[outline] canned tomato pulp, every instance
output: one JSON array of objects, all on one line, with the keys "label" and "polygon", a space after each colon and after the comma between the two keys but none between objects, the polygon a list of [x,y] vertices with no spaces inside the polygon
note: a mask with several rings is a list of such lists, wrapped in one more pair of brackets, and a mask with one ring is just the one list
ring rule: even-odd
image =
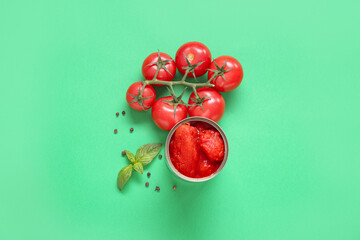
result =
[{"label": "canned tomato pulp", "polygon": [[[215,122],[207,118],[201,117],[189,117],[179,122],[172,128],[167,137],[165,145],[165,150],[166,162],[171,172],[172,172],[177,176],[182,179],[191,182],[202,182],[207,181],[213,178],[219,174],[224,167],[227,161],[229,148],[227,138],[225,134],[219,125]],[[175,132],[182,124],[188,124],[186,123],[194,124],[203,123],[211,127],[213,134],[216,130],[219,134],[216,133],[217,138],[220,135],[223,141],[223,157],[221,162],[215,159],[216,161],[209,162],[216,165],[217,169],[208,176],[202,176],[190,177],[185,175],[178,170],[174,165],[170,157],[170,143]],[[203,160],[206,162],[207,160]],[[222,157],[222,152],[221,155]]]}]

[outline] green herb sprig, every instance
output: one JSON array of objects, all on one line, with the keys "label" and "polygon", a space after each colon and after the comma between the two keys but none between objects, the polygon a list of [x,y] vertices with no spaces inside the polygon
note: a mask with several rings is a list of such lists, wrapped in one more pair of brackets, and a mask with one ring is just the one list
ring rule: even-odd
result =
[{"label": "green herb sprig", "polygon": [[125,150],[126,155],[131,164],[128,165],[121,169],[118,175],[117,181],[117,185],[120,191],[121,191],[130,178],[132,174],[133,169],[141,174],[143,174],[143,167],[149,164],[161,150],[162,144],[156,143],[149,143],[151,144],[146,144],[142,146],[137,150],[136,155],[136,156],[131,152],[127,150]]}]

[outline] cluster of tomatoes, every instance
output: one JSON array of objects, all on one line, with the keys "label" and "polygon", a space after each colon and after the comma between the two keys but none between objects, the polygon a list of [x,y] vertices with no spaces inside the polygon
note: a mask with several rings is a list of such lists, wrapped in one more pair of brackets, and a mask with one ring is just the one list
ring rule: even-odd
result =
[{"label": "cluster of tomatoes", "polygon": [[[238,60],[230,56],[220,56],[211,61],[212,57],[209,49],[203,44],[199,42],[188,42],[181,46],[178,50],[175,57],[175,61],[167,54],[162,52],[150,54],[144,61],[142,67],[142,72],[145,80],[150,81],[155,79],[162,81],[169,82],[173,80],[177,70],[186,77],[195,78],[203,75],[207,73],[207,78],[209,83],[213,84],[213,88],[209,87],[201,87],[197,89],[191,94],[187,103],[173,95],[156,99],[156,94],[153,86],[161,86],[165,84],[146,84],[143,82],[136,82],[131,85],[127,91],[126,95],[126,99],[130,107],[138,111],[143,111],[151,108],[152,117],[155,123],[159,128],[169,131],[178,122],[184,119],[188,116],[202,116],[213,120],[217,122],[221,119],[225,110],[225,102],[220,92],[225,92],[232,91],[240,85],[243,77],[243,70],[241,65]],[[195,88],[197,83],[194,83]]]}]

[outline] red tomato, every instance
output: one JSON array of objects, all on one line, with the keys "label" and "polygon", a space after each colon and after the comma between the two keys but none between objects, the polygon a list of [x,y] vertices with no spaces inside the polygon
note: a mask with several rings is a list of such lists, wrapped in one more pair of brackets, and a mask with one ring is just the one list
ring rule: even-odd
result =
[{"label": "red tomato", "polygon": [[[220,120],[222,117],[224,113],[225,109],[225,101],[221,94],[219,92],[212,88],[208,87],[205,87],[197,89],[197,92],[200,98],[202,98],[207,97],[211,99],[205,99],[203,103],[202,102],[203,110],[200,105],[193,106],[188,109],[190,117],[195,116],[200,116],[208,118],[216,122]],[[188,104],[192,105],[196,103],[191,98],[195,99],[195,95],[194,92],[190,95],[189,99]]]},{"label": "red tomato", "polygon": [[188,124],[183,124],[177,128],[170,142],[169,149],[171,161],[176,169],[183,174],[190,177],[195,177],[197,164],[198,164],[199,154],[199,146],[197,142],[198,138],[198,132],[196,128],[191,126]]},{"label": "red tomato", "polygon": [[238,60],[230,56],[221,56],[217,58],[210,64],[208,74],[208,80],[212,79],[211,83],[215,85],[215,89],[221,92],[228,92],[233,90],[239,86],[243,78],[243,70],[241,65]]},{"label": "red tomato", "polygon": [[198,165],[198,173],[199,177],[205,177],[209,176],[214,173],[218,168],[219,166],[220,165],[215,162],[210,161],[206,159],[200,159]]},{"label": "red tomato", "polygon": [[201,76],[206,73],[207,70],[211,62],[211,54],[209,49],[203,44],[199,42],[188,42],[181,46],[178,50],[175,58],[176,66],[178,69],[180,73],[185,74],[186,70],[184,67],[188,67],[187,60],[186,62],[185,56],[189,61],[191,65],[194,65],[203,62],[202,64],[196,67],[195,67],[194,71],[189,73],[187,76],[190,77],[194,77],[193,73],[195,73],[195,77]]},{"label": "red tomato", "polygon": [[187,108],[185,105],[179,104],[177,105],[176,110],[176,114],[174,118],[174,104],[166,103],[168,102],[163,102],[163,100],[168,101],[170,101],[174,99],[170,96],[166,97],[164,97],[157,100],[153,106],[152,109],[152,116],[153,120],[158,127],[162,129],[167,131],[171,130],[174,125],[187,117]]},{"label": "red tomato", "polygon": [[151,108],[154,103],[156,98],[156,94],[154,88],[150,85],[146,85],[143,92],[141,96],[139,96],[143,86],[143,82],[134,82],[128,89],[126,95],[126,99],[131,108],[132,108],[138,111],[143,111],[148,109]]},{"label": "red tomato", "polygon": [[[161,53],[157,52],[158,53],[153,53],[148,56],[144,61],[142,67],[142,73],[145,79],[148,80],[153,80],[154,77],[159,67],[160,67],[156,79],[164,81],[172,81],[176,73],[176,66],[174,61],[168,54],[160,52]],[[164,86],[161,84],[152,84],[155,86]],[[159,54],[160,56],[160,61],[159,58]]]},{"label": "red tomato", "polygon": [[197,122],[191,122],[192,125],[198,129],[199,133],[202,132],[206,131],[204,130],[215,129],[209,124],[204,122],[200,122],[201,121]]},{"label": "red tomato", "polygon": [[200,146],[203,152],[205,153],[209,160],[214,161],[222,161],[224,157],[225,148],[224,147],[224,142],[219,132],[215,130],[206,130],[204,131],[199,133],[200,141]]}]

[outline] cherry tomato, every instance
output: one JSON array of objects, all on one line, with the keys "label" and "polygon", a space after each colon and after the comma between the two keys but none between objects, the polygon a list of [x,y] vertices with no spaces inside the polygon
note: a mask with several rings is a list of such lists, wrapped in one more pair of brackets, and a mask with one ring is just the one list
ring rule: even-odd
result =
[{"label": "cherry tomato", "polygon": [[[159,67],[160,67],[156,78],[159,80],[166,81],[172,81],[176,73],[176,66],[174,61],[168,54],[160,52],[156,52],[149,55],[144,61],[142,67],[142,73],[145,79],[148,80],[152,80],[154,77]],[[161,84],[152,84],[155,86],[164,86]],[[159,59],[159,55],[160,57],[160,62]]]},{"label": "cherry tomato", "polygon": [[[221,56],[217,58],[210,64],[208,74],[208,80],[212,79],[211,83],[215,85],[215,89],[221,92],[228,92],[233,90],[239,86],[243,78],[243,70],[241,65],[238,60],[230,56]],[[225,67],[222,69],[223,65]]]},{"label": "cherry tomato", "polygon": [[[200,116],[208,118],[216,122],[220,120],[222,117],[224,113],[225,109],[225,101],[221,94],[219,92],[212,88],[208,87],[205,87],[197,89],[197,92],[200,98],[202,98],[207,97],[211,99],[205,99],[203,103],[202,102],[203,109],[198,105],[193,106],[188,109],[190,117],[195,116]],[[189,99],[188,104],[192,105],[196,103],[191,98],[195,99],[195,95],[194,92],[190,95]]]},{"label": "cherry tomato", "polygon": [[[143,86],[143,82],[134,82],[128,89],[126,95],[126,99],[131,108],[132,108],[138,111],[143,111],[148,109],[151,108],[154,103],[156,98],[156,94],[154,88],[150,85],[146,85],[143,92],[141,96],[139,96]],[[141,105],[142,102],[142,107]]]},{"label": "cherry tomato", "polygon": [[187,117],[187,108],[185,105],[179,104],[177,105],[176,110],[176,114],[174,118],[174,104],[171,104],[163,101],[163,100],[168,101],[170,101],[174,99],[170,96],[167,97],[159,98],[155,103],[152,108],[152,112],[151,112],[153,120],[158,127],[162,129],[167,131],[171,130],[174,125]]},{"label": "cherry tomato", "polygon": [[194,71],[189,73],[187,76],[190,77],[194,77],[193,72],[195,73],[195,77],[201,76],[206,73],[207,70],[211,62],[211,54],[209,49],[203,44],[199,42],[188,42],[181,46],[178,50],[175,58],[176,66],[178,69],[180,73],[185,74],[186,70],[184,67],[188,67],[187,60],[186,62],[185,56],[189,61],[191,65],[194,65],[203,62],[202,64],[196,67],[195,67]]}]

